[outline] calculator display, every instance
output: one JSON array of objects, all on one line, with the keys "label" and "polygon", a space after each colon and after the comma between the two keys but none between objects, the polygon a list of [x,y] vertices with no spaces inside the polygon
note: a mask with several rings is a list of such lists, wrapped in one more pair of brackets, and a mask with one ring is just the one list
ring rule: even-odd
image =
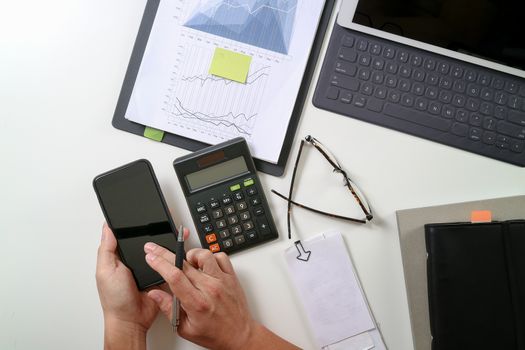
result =
[{"label": "calculator display", "polygon": [[238,157],[196,172],[186,175],[185,177],[189,187],[192,192],[224,180],[230,179],[249,172],[248,168],[243,156]]}]

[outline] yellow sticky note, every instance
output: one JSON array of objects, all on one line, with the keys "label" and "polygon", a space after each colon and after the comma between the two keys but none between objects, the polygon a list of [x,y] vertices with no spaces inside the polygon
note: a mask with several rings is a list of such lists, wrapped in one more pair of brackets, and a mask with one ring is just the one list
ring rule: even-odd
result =
[{"label": "yellow sticky note", "polygon": [[144,137],[160,142],[163,139],[164,135],[164,131],[149,127],[146,126],[144,132]]},{"label": "yellow sticky note", "polygon": [[221,48],[216,48],[209,71],[210,74],[218,76],[245,84],[247,78],[252,58],[251,56],[242,54]]}]

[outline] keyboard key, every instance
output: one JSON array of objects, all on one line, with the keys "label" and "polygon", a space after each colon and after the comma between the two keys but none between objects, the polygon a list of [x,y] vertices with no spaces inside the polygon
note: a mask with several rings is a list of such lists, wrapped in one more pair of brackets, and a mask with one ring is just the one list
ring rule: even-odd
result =
[{"label": "keyboard key", "polygon": [[456,111],[456,114],[455,119],[460,122],[465,123],[468,121],[469,117],[468,112],[464,110],[460,109]]},{"label": "keyboard key", "polygon": [[217,200],[213,200],[209,203],[209,207],[212,209],[215,209],[219,207],[220,207],[220,202]]},{"label": "keyboard key", "polygon": [[222,217],[223,217],[223,213],[222,209],[217,209],[212,211],[212,216],[214,219],[218,219]]},{"label": "keyboard key", "polygon": [[356,62],[358,56],[356,51],[352,49],[344,47],[341,47],[339,50],[338,54],[338,58],[349,62]]},{"label": "keyboard key", "polygon": [[206,223],[210,221],[210,216],[209,218],[208,214],[204,214],[199,217],[199,222],[202,223]]},{"label": "keyboard key", "polygon": [[469,124],[475,126],[481,126],[482,122],[482,117],[479,115],[474,113],[470,116],[469,120]]},{"label": "keyboard key", "polygon": [[230,231],[227,229],[223,229],[225,230],[221,230],[218,232],[220,237],[223,239],[224,239],[230,236]]},{"label": "keyboard key", "polygon": [[419,83],[415,83],[412,88],[412,92],[417,95],[420,96],[422,96],[424,94],[425,90],[425,88],[423,84]]},{"label": "keyboard key", "polygon": [[467,70],[465,73],[465,80],[469,81],[467,82],[472,82],[476,81],[477,77],[477,73],[475,71],[471,70]]},{"label": "keyboard key", "polygon": [[507,116],[507,111],[505,108],[505,107],[500,106],[496,106],[495,109],[494,116],[499,119],[505,119]]},{"label": "keyboard key", "polygon": [[467,95],[474,97],[478,97],[480,93],[481,89],[480,87],[474,84],[469,84],[467,88]]},{"label": "keyboard key", "polygon": [[404,94],[401,99],[401,104],[405,106],[410,107],[414,105],[414,97],[408,94]]},{"label": "keyboard key", "polygon": [[509,148],[512,152],[521,153],[524,151],[525,146],[525,142],[517,140],[510,140],[509,144]]},{"label": "keyboard key", "polygon": [[451,78],[445,76],[440,78],[439,87],[447,90],[452,88],[452,85],[453,83]]},{"label": "keyboard key", "polygon": [[482,114],[488,115],[492,115],[494,110],[494,106],[492,104],[485,102],[484,102],[480,104],[480,109],[479,109]]},{"label": "keyboard key", "polygon": [[450,65],[448,63],[442,62],[438,64],[438,70],[441,74],[445,75],[449,73],[450,69]]},{"label": "keyboard key", "polygon": [[455,78],[460,79],[458,78],[462,78],[463,74],[463,69],[461,67],[457,66],[453,66],[451,71],[451,75]]},{"label": "keyboard key", "polygon": [[452,87],[453,90],[460,93],[464,93],[466,89],[466,84],[464,81],[460,80],[455,80]]},{"label": "keyboard key", "polygon": [[439,100],[444,103],[447,104],[451,103],[452,99],[452,94],[450,91],[442,90],[439,95]]},{"label": "keyboard key", "polygon": [[428,87],[425,92],[425,96],[430,99],[437,99],[438,95],[438,89],[434,87]]},{"label": "keyboard key", "polygon": [[271,230],[267,220],[263,217],[257,219],[257,227],[258,227],[260,232],[264,235],[272,233],[271,232]]},{"label": "keyboard key", "polygon": [[200,214],[201,213],[207,212],[206,211],[206,206],[203,204],[199,205],[197,205],[196,210],[196,212]]},{"label": "keyboard key", "polygon": [[225,211],[226,215],[230,215],[234,213],[235,213],[235,209],[233,205],[229,205],[224,208],[224,213]]},{"label": "keyboard key", "polygon": [[376,97],[380,99],[385,99],[387,95],[387,89],[381,86],[377,88],[376,89],[374,95]]},{"label": "keyboard key", "polygon": [[450,128],[452,123],[439,117],[430,116],[424,113],[419,112],[399,106],[390,104],[386,104],[384,110],[385,114],[405,121],[410,122],[428,127],[442,131],[448,131]]},{"label": "keyboard key", "polygon": [[479,108],[480,104],[479,100],[470,98],[467,100],[466,107],[467,109],[471,111],[477,111]]},{"label": "keyboard key", "polygon": [[499,78],[495,78],[492,83],[492,87],[493,87],[497,89],[503,89],[505,84],[503,80]]},{"label": "keyboard key", "polygon": [[456,135],[459,136],[463,137],[466,136],[469,130],[468,126],[464,124],[456,123],[455,122],[452,126],[451,132]]},{"label": "keyboard key", "polygon": [[242,200],[244,196],[242,192],[240,191],[235,193],[234,192],[233,198],[234,196],[234,200],[239,201],[237,200]]},{"label": "keyboard key", "polygon": [[384,79],[384,75],[383,73],[374,71],[372,74],[372,81],[373,83],[378,85],[382,84]]},{"label": "keyboard key", "polygon": [[407,78],[411,76],[411,68],[407,66],[402,66],[399,71],[400,75]]},{"label": "keyboard key", "polygon": [[515,96],[510,96],[508,100],[508,107],[515,109],[520,109],[522,105],[522,101],[519,97]]},{"label": "keyboard key", "polygon": [[515,124],[510,123],[503,121],[499,121],[497,125],[497,129],[498,133],[516,138],[521,140],[525,140],[525,127],[515,125]]},{"label": "keyboard key", "polygon": [[254,186],[249,188],[246,191],[247,195],[251,197],[252,196],[256,195],[258,192],[257,193],[257,188]]},{"label": "keyboard key", "polygon": [[375,43],[370,46],[370,53],[374,55],[380,55],[382,50],[382,46],[376,43]]},{"label": "keyboard key", "polygon": [[394,103],[398,103],[400,101],[401,95],[397,91],[391,90],[388,94],[388,100]]},{"label": "keyboard key", "polygon": [[250,231],[245,234],[247,238],[247,239],[252,241],[257,239],[257,235],[255,231]]},{"label": "keyboard key", "polygon": [[254,225],[252,221],[247,221],[242,224],[244,230],[247,231],[248,231],[254,228]]},{"label": "keyboard key", "polygon": [[231,203],[232,201],[231,197],[224,195],[223,196],[222,200],[221,200],[223,205],[227,205]]},{"label": "keyboard key", "polygon": [[499,91],[495,93],[495,102],[501,105],[505,105],[507,102],[508,96],[506,93]]},{"label": "keyboard key", "polygon": [[441,113],[442,106],[440,103],[436,102],[430,102],[429,105],[428,109],[431,114],[438,115]]},{"label": "keyboard key", "polygon": [[413,72],[412,76],[414,80],[419,81],[424,81],[425,77],[425,72],[419,69],[415,69]]},{"label": "keyboard key", "polygon": [[383,50],[383,57],[390,59],[394,58],[396,50],[390,47],[385,47]]},{"label": "keyboard key", "polygon": [[483,128],[487,130],[494,130],[496,129],[497,121],[496,119],[489,117],[485,117],[483,120]]},{"label": "keyboard key", "polygon": [[385,63],[382,59],[378,58],[374,58],[373,62],[372,63],[373,68],[377,70],[383,70]]},{"label": "keyboard key", "polygon": [[237,235],[241,233],[242,233],[242,229],[240,225],[236,225],[231,227],[231,231],[233,235]]},{"label": "keyboard key", "polygon": [[250,202],[252,206],[255,206],[261,204],[261,201],[259,197],[254,197],[250,199]]},{"label": "keyboard key", "polygon": [[234,237],[235,243],[235,244],[240,245],[244,244],[246,240],[244,236],[242,235],[238,235],[240,236],[236,236]]},{"label": "keyboard key", "polygon": [[480,128],[476,128],[474,127],[469,129],[469,139],[475,141],[480,141],[482,136],[482,131]]},{"label": "keyboard key", "polygon": [[238,201],[235,205],[237,210],[239,211],[246,210],[247,208],[247,203],[243,201],[239,202]]},{"label": "keyboard key", "polygon": [[508,81],[505,84],[505,88],[504,86],[505,91],[510,92],[508,93],[514,94],[518,92],[519,90],[519,86],[516,82]]},{"label": "keyboard key", "polygon": [[397,86],[397,78],[393,76],[388,75],[385,80],[385,84],[389,87],[394,88]]},{"label": "keyboard key", "polygon": [[226,227],[227,226],[226,221],[227,220],[222,219],[218,221],[217,220],[216,225],[217,229],[222,229]]},{"label": "keyboard key", "polygon": [[385,68],[387,72],[392,74],[396,74],[398,70],[398,66],[394,63],[392,62],[388,62],[385,67]]},{"label": "keyboard key", "polygon": [[410,63],[414,66],[418,67],[422,65],[423,59],[420,55],[412,55],[411,60],[410,58]]},{"label": "keyboard key", "polygon": [[233,225],[238,223],[239,221],[239,219],[237,215],[232,215],[227,218],[228,222],[229,225]]},{"label": "keyboard key", "polygon": [[409,56],[408,52],[404,51],[399,51],[398,54],[398,59],[399,61],[404,63],[408,62]]},{"label": "keyboard key", "polygon": [[362,39],[360,39],[357,44],[357,49],[361,51],[366,51],[368,47],[368,42],[366,40]]},{"label": "keyboard key", "polygon": [[221,250],[219,245],[220,244],[217,243],[213,244],[209,246],[209,250],[213,253],[216,253],[220,251]]},{"label": "keyboard key", "polygon": [[251,216],[250,215],[249,211],[246,211],[239,214],[239,215],[242,221],[244,221],[250,219]]},{"label": "keyboard key", "polygon": [[435,69],[436,67],[436,62],[435,60],[431,58],[426,58],[424,62],[424,68],[431,71]]},{"label": "keyboard key", "polygon": [[426,99],[422,98],[417,98],[415,103],[415,107],[420,110],[425,111],[426,111],[428,105],[428,101]]},{"label": "keyboard key", "polygon": [[371,57],[369,55],[365,54],[359,57],[358,63],[361,65],[365,66],[369,66],[371,63]]},{"label": "keyboard key", "polygon": [[217,241],[217,238],[215,234],[208,234],[210,235],[206,235],[205,238],[207,243],[210,244]]},{"label": "keyboard key", "polygon": [[438,84],[440,80],[438,76],[434,74],[428,74],[425,80],[426,82],[427,83],[431,85],[438,85]]},{"label": "keyboard key", "polygon": [[209,223],[203,226],[203,230],[205,233],[209,233],[213,231],[213,227],[212,224]]},{"label": "keyboard key", "polygon": [[362,84],[361,87],[360,91],[365,95],[369,96],[373,94],[374,88],[374,86],[370,83],[366,82]]},{"label": "keyboard key", "polygon": [[455,94],[452,100],[452,104],[457,107],[462,107],[464,106],[466,102],[466,98],[464,96]]},{"label": "keyboard key", "polygon": [[367,104],[367,109],[371,110],[375,112],[381,112],[382,109],[384,104],[382,101],[374,99],[369,99],[369,100]]},{"label": "keyboard key", "polygon": [[352,93],[347,91],[344,91],[341,96],[340,101],[346,104],[347,104],[351,103],[352,99]]},{"label": "keyboard key", "polygon": [[264,214],[264,210],[263,207],[255,207],[254,209],[254,213],[256,216],[260,216]]},{"label": "keyboard key", "polygon": [[523,97],[525,97],[525,84],[522,84],[519,89],[518,94]]},{"label": "keyboard key", "polygon": [[338,61],[336,64],[335,71],[338,73],[344,74],[350,76],[355,76],[357,69],[356,65],[346,62]]},{"label": "keyboard key", "polygon": [[490,75],[484,74],[480,74],[478,78],[478,82],[482,85],[485,86],[489,86],[491,82],[492,78]]},{"label": "keyboard key", "polygon": [[342,40],[342,45],[348,47],[353,47],[355,41],[353,36],[345,35]]},{"label": "keyboard key", "polygon": [[226,239],[222,241],[224,248],[227,249],[233,247],[234,243],[233,243],[232,239]]},{"label": "keyboard key", "polygon": [[369,80],[371,74],[370,70],[362,68],[359,70],[358,77],[359,79],[367,81],[368,80]]},{"label": "keyboard key", "polygon": [[483,88],[480,94],[481,98],[487,101],[492,101],[494,96],[494,91],[488,88]]},{"label": "keyboard key", "polygon": [[359,87],[359,81],[356,79],[341,75],[334,75],[332,78],[331,83],[332,85],[340,87],[348,90],[357,91]]},{"label": "keyboard key", "polygon": [[410,91],[411,85],[411,83],[407,80],[402,79],[399,83],[399,89],[406,92]]},{"label": "keyboard key", "polygon": [[516,111],[510,110],[508,113],[508,121],[520,125],[525,126],[525,113],[518,112]]},{"label": "keyboard key", "polygon": [[482,142],[489,145],[493,145],[496,141],[496,134],[493,132],[488,131],[483,133]]},{"label": "keyboard key", "polygon": [[365,107],[367,99],[362,96],[357,96],[354,100],[354,105],[361,108]]},{"label": "keyboard key", "polygon": [[326,96],[326,98],[333,100],[337,100],[339,96],[339,89],[333,86],[330,86],[327,91]]},{"label": "keyboard key", "polygon": [[453,107],[446,105],[442,108],[442,116],[445,118],[451,119],[453,118],[455,114],[455,110]]}]

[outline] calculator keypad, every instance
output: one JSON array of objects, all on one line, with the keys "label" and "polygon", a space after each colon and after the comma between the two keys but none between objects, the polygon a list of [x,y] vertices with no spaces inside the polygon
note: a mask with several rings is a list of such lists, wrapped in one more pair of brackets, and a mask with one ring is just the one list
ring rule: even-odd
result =
[{"label": "calculator keypad", "polygon": [[257,187],[254,179],[250,178],[227,186],[228,191],[223,191],[220,195],[205,201],[199,201],[195,207],[193,215],[196,217],[199,229],[204,235],[205,241],[209,249],[214,253],[222,251],[226,252],[260,241],[260,239],[272,234],[277,235],[272,230],[267,219]]}]

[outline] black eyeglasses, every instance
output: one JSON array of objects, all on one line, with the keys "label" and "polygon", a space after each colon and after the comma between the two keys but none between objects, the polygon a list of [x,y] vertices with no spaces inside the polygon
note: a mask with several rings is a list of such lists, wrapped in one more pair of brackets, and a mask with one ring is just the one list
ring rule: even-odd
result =
[{"label": "black eyeglasses", "polygon": [[[287,197],[272,189],[271,191],[275,194],[288,202],[287,220],[288,236],[289,240],[291,237],[291,225],[290,221],[292,204],[313,212],[330,217],[363,224],[373,219],[372,211],[365,197],[355,184],[349,177],[346,172],[331,152],[312,136],[308,135],[301,142],[295,163],[290,186],[289,195]],[[365,218],[360,219],[338,215],[312,208],[303,204],[298,203],[292,200],[293,190],[299,162],[305,143],[307,143],[313,146],[318,150],[334,169],[333,171],[342,175],[344,182],[344,186],[347,187],[363,212],[365,216]]]}]

